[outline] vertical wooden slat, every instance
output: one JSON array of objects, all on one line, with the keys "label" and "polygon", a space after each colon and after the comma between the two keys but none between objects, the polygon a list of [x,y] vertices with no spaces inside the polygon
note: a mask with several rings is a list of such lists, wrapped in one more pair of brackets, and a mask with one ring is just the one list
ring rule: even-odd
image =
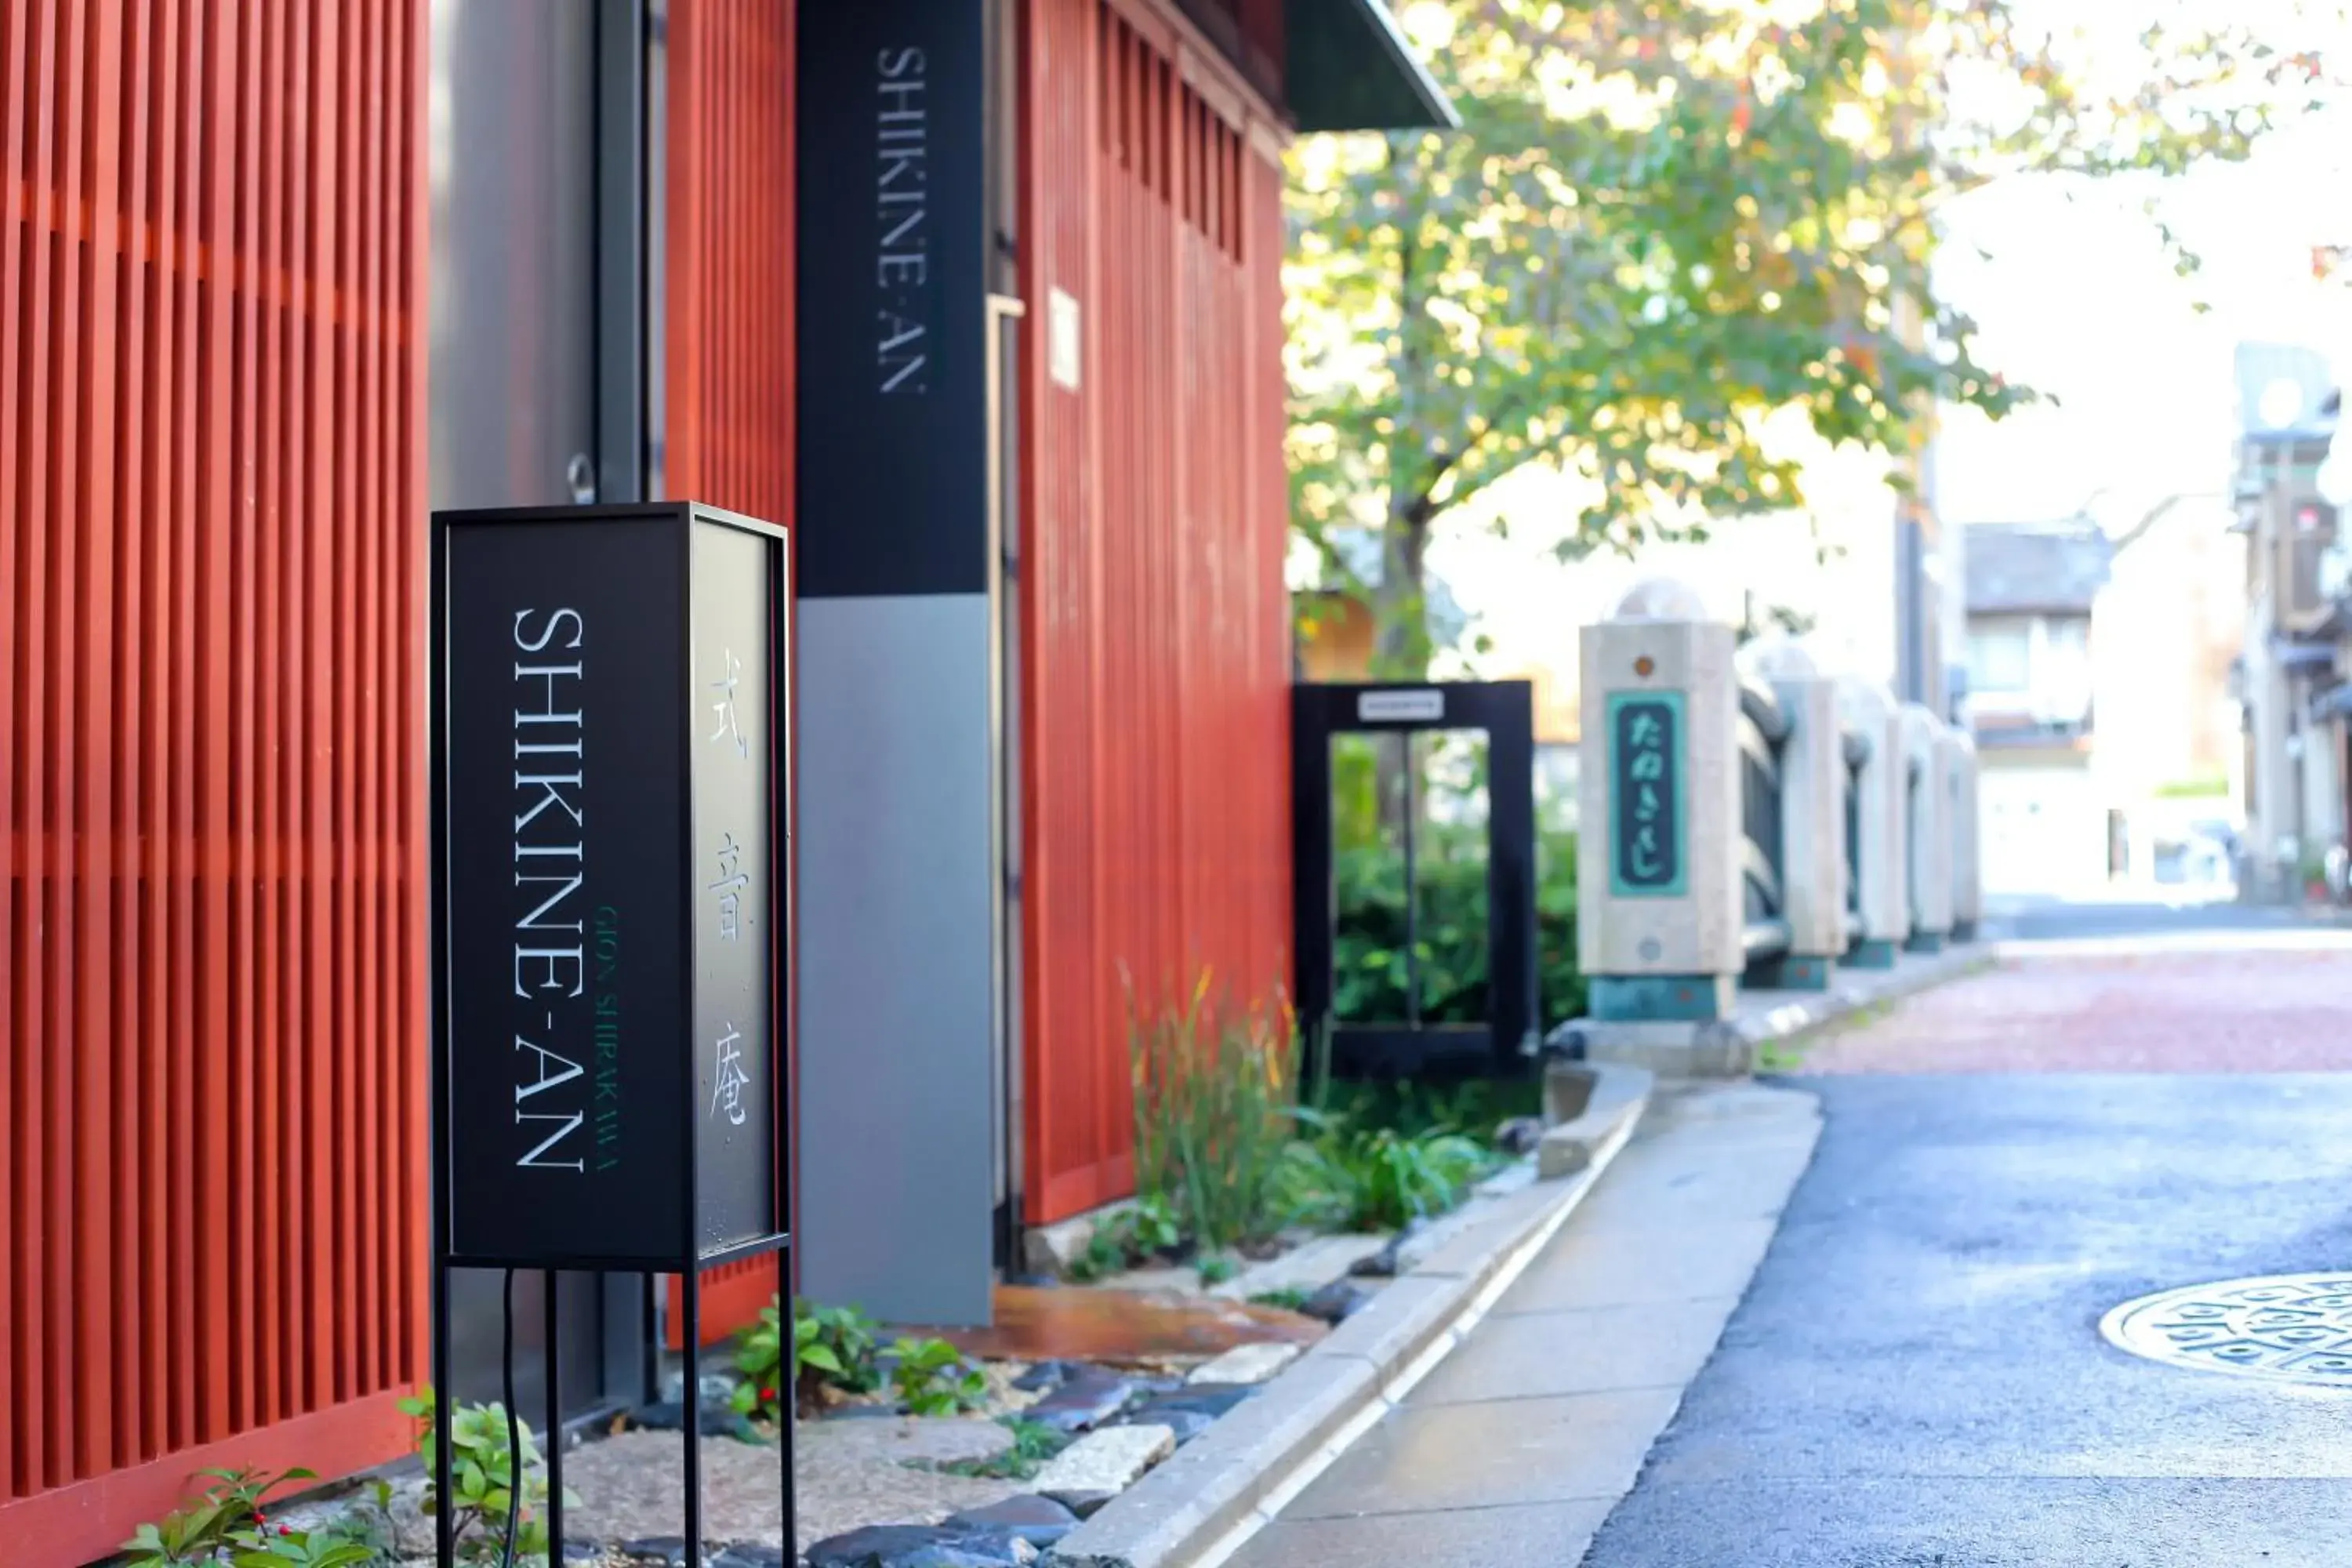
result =
[{"label": "vertical wooden slat", "polygon": [[[0,1130],[11,1133],[9,1148],[0,1150],[0,1492],[26,1489],[30,1484],[24,1467],[29,1423],[18,1392],[30,1384],[20,1370],[32,1351],[20,1294],[32,1272],[23,1249],[27,1229],[17,1208],[17,1166],[31,1139],[16,1131],[21,1125],[17,1083],[21,1057],[28,1054],[18,998],[20,912],[26,908],[22,823],[18,809],[20,743],[0,759],[0,823],[9,830],[0,840]],[[0,651],[18,648],[20,584],[16,552],[32,531],[18,503],[18,380],[22,366],[23,252],[28,220],[0,221]],[[0,9],[0,174],[30,195],[37,188],[26,175],[25,134],[33,75],[27,58],[29,6],[12,5]],[[22,676],[12,664],[0,671],[0,735],[17,735],[17,683]]]},{"label": "vertical wooden slat", "polygon": [[80,1421],[78,1463],[85,1474],[116,1464],[116,1188],[112,915],[114,773],[120,726],[113,707],[115,437],[112,372],[121,355],[117,329],[116,249],[121,224],[119,68],[121,16],[111,8],[77,7],[81,104],[76,117],[89,162],[68,187],[87,205],[88,217],[79,221],[70,285],[81,297],[85,331],[71,351],[83,359],[74,394],[76,502],[83,518],[75,650],[77,730],[73,875],[75,879],[73,1089],[76,1131],[74,1248],[79,1363],[74,1371]]},{"label": "vertical wooden slat", "polygon": [[[294,1330],[280,1307],[285,1280],[298,1277],[302,1216],[290,1194],[281,1133],[285,1106],[299,1102],[299,1053],[287,1049],[289,986],[284,924],[287,773],[294,761],[281,746],[243,760],[244,785],[238,792],[253,815],[240,826],[239,842],[253,844],[255,861],[237,877],[252,924],[250,999],[253,1066],[249,1177],[236,1187],[243,1242],[251,1261],[246,1285],[259,1343],[285,1345]],[[293,668],[284,572],[290,521],[282,503],[286,468],[300,458],[288,426],[301,406],[302,390],[286,376],[289,315],[256,286],[245,298],[254,315],[256,380],[247,384],[259,407],[243,571],[254,584],[253,613],[236,640],[241,658],[260,657],[247,637],[268,639],[268,668]],[[242,249],[255,283],[285,274],[290,260],[288,230],[300,221],[301,193],[289,187],[289,158],[302,143],[287,123],[291,106],[280,79],[289,68],[284,35],[288,6],[266,6],[257,73],[267,86],[255,96],[259,126],[257,201]],[[239,1422],[276,1422],[299,1402],[283,1383],[284,1357],[263,1356],[249,1369],[251,1406]],[[288,733],[280,683],[247,673],[259,735],[274,738]]]},{"label": "vertical wooden slat", "polygon": [[[210,1110],[211,1091],[195,1067],[210,1009],[199,965],[198,919],[205,866],[198,795],[203,763],[196,735],[202,631],[198,615],[199,533],[210,485],[198,401],[210,388],[200,357],[206,340],[208,299],[200,279],[209,153],[205,128],[207,33],[199,10],[205,0],[180,0],[173,67],[181,95],[173,160],[178,178],[178,205],[170,239],[176,286],[172,467],[174,499],[166,560],[173,657],[169,739],[174,763],[167,835],[173,850],[171,886],[171,972],[181,1020],[173,1030],[170,1077],[174,1106]],[[213,1349],[201,1296],[208,1273],[197,1249],[206,1237],[197,1226],[197,1197],[209,1158],[201,1131],[184,1129],[174,1142],[172,1164],[171,1277],[182,1285],[172,1293],[172,1343],[184,1357],[193,1351],[199,1361],[173,1381],[173,1403],[169,1447],[179,1452],[203,1441],[204,1357]]]},{"label": "vertical wooden slat", "polygon": [[47,1054],[38,1044],[50,1037],[48,935],[58,929],[47,869],[54,826],[49,807],[51,531],[41,522],[50,503],[48,458],[52,358],[51,288],[57,231],[65,206],[54,162],[59,67],[56,6],[36,5],[37,42],[29,62],[34,97],[28,192],[39,208],[30,242],[26,328],[21,350],[25,365],[22,512],[28,521],[19,587],[23,605],[20,637],[23,688],[13,737],[21,741],[21,792],[26,895],[20,922],[18,1037],[27,1042],[21,1066],[18,1124],[27,1153],[20,1167],[21,1224],[27,1285],[22,1333],[30,1351],[23,1368],[30,1483],[49,1487],[66,1468],[51,1438],[52,1409],[64,1410],[51,1332],[62,1315],[57,1296],[69,1282],[58,1268],[53,1246],[60,1233],[51,1186],[51,1147],[59,1136],[48,1094]]},{"label": "vertical wooden slat", "polygon": [[[354,1031],[359,1042],[357,1158],[358,1264],[352,1292],[361,1300],[384,1300],[387,1279],[382,1253],[392,1232],[384,1212],[389,1197],[380,1164],[385,1146],[383,1109],[392,1100],[384,1075],[388,1054],[379,1027],[384,1006],[383,942],[390,860],[383,846],[385,751],[367,744],[382,729],[389,655],[382,601],[385,579],[383,561],[392,513],[383,495],[393,471],[379,443],[368,438],[387,417],[384,379],[391,359],[382,345],[387,236],[394,215],[388,193],[386,0],[369,0],[358,35],[366,51],[362,89],[363,169],[358,210],[362,238],[354,327],[359,339],[358,499],[355,507],[358,610],[353,663],[361,687],[353,756],[360,761],[358,814],[350,862],[359,892],[353,940],[358,957]],[[361,1365],[354,1392],[385,1385],[394,1377],[390,1334],[383,1314],[369,1313],[360,1321]]]},{"label": "vertical wooden slat", "polygon": [[333,23],[341,7],[322,5],[306,17],[310,25],[296,57],[307,62],[310,83],[291,95],[303,113],[309,166],[299,186],[306,197],[302,381],[308,429],[299,445],[309,456],[298,498],[302,519],[295,576],[304,601],[295,670],[299,672],[301,811],[296,889],[303,985],[297,1048],[305,1065],[301,1081],[307,1114],[297,1131],[306,1195],[300,1286],[291,1305],[304,1322],[304,1407],[320,1408],[334,1404],[337,1325],[333,1253],[339,1236],[333,1163],[344,1144],[333,1135],[341,1119],[337,1052],[318,1050],[315,1043],[335,1039],[333,989],[338,981],[331,910],[332,759],[336,721],[332,700],[335,662],[329,575],[341,523],[331,482],[341,451],[333,417],[331,342],[341,290],[331,247],[335,218],[344,194],[335,180],[341,87]]},{"label": "vertical wooden slat", "polygon": [[0,16],[0,1538],[11,1564],[87,1562],[175,1503],[206,1464],[350,1468],[389,1458],[409,1440],[393,1403],[420,1370],[425,1121],[421,1093],[420,579],[425,0],[11,0]]},{"label": "vertical wooden slat", "polygon": [[1055,387],[1034,361],[1024,384],[1024,539],[1032,590],[1024,599],[1024,1015],[1026,1209],[1032,1222],[1053,1220],[1123,1194],[1133,1182],[1122,968],[1149,1010],[1206,963],[1237,995],[1264,996],[1285,981],[1287,942],[1287,609],[1280,567],[1288,501],[1279,480],[1283,405],[1262,392],[1282,369],[1260,302],[1279,298],[1279,243],[1252,243],[1243,189],[1270,165],[1175,65],[1178,32],[1150,0],[1033,0],[1024,67],[1024,290],[1035,309],[1054,287],[1080,299],[1086,330],[1082,388]]},{"label": "vertical wooden slat", "polygon": [[[333,813],[319,871],[334,900],[328,952],[353,954],[354,961],[331,991],[330,1037],[352,1042],[352,1050],[336,1055],[330,1093],[334,1109],[325,1158],[336,1201],[328,1239],[333,1258],[320,1287],[331,1302],[358,1300],[356,1246],[360,1231],[359,1192],[370,1177],[363,1162],[339,1181],[334,1172],[359,1151],[361,1088],[368,1036],[360,1026],[359,1000],[366,950],[357,942],[357,778],[360,648],[355,645],[361,553],[358,472],[365,441],[358,418],[358,361],[353,305],[359,299],[360,215],[366,198],[359,181],[357,138],[339,129],[330,295],[338,304],[330,316],[335,388],[330,448],[336,456],[334,484],[322,489],[330,518],[334,574],[328,669],[331,726],[321,742],[331,747]],[[339,90],[329,102],[350,107],[336,119],[355,132],[366,124],[361,58],[366,28],[363,10],[355,26],[340,26],[338,10],[330,9],[325,23],[338,63]],[[331,1404],[350,1399],[361,1389],[369,1314],[331,1330],[335,1379],[323,1396]]]},{"label": "vertical wooden slat", "polygon": [[[787,523],[793,520],[793,203],[791,91],[794,5],[774,0],[673,0],[667,32],[668,121],[667,131],[666,482],[669,492]],[[716,1340],[747,1324],[778,1288],[775,1262],[762,1259],[707,1271],[702,1303],[705,1334]],[[677,1340],[678,1282],[670,1281],[672,1342]]]}]

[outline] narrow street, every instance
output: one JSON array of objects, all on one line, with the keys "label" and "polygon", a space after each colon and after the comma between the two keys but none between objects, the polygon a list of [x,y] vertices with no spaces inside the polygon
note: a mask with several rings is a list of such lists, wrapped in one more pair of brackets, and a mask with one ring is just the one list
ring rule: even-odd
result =
[{"label": "narrow street", "polygon": [[[2351,948],[2338,935],[2240,910],[2044,910],[2025,956],[1804,1047],[1781,1088],[1819,1104],[1822,1134],[1790,1191],[1788,1142],[1749,1115],[1696,1122],[1669,1098],[1660,1119],[1459,1352],[1475,1377],[1443,1366],[1381,1426],[1302,1495],[1244,1560],[1318,1568],[1381,1561],[1550,1568],[1877,1568],[1903,1564],[2194,1568],[2336,1562],[2352,1525],[2352,1367],[2313,1354],[2352,1341],[2352,1298],[2306,1292],[2238,1310],[2196,1360],[2298,1366],[2308,1381],[2180,1366],[2123,1352],[2102,1339],[2102,1317],[2135,1297],[2198,1284],[2345,1267],[2352,1253],[2352,1032],[2340,1020]],[[1600,1274],[1637,1270],[1646,1310],[1591,1310]],[[1622,1425],[1662,1426],[1626,1493]],[[2297,1331],[2266,1340],[2259,1325],[2285,1321]]]}]

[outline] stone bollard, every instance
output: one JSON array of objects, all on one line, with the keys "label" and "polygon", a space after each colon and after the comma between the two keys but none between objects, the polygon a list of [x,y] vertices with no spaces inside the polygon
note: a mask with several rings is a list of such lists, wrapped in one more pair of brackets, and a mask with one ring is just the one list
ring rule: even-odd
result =
[{"label": "stone bollard", "polygon": [[1952,929],[1952,879],[1954,837],[1951,826],[1952,791],[1949,780],[1950,751],[1942,743],[1947,730],[1931,710],[1917,703],[1906,703],[1902,711],[1906,759],[1910,771],[1908,799],[1910,913],[1908,950],[1933,954],[1945,947]]},{"label": "stone bollard", "polygon": [[1910,931],[1907,770],[1904,723],[1900,710],[1885,688],[1856,676],[1839,681],[1839,708],[1846,727],[1861,736],[1869,749],[1857,780],[1853,857],[1859,889],[1856,904],[1862,926],[1860,939],[1844,957],[1849,968],[1892,969]]},{"label": "stone bollard", "polygon": [[1696,595],[1678,584],[1654,580],[1631,590],[1610,620],[1581,631],[1579,924],[1580,962],[1589,982],[1589,1016],[1597,1021],[1708,1022],[1734,1016],[1736,983],[1742,969],[1739,776],[1736,733],[1738,692],[1731,628],[1708,619]]},{"label": "stone bollard", "polygon": [[1783,918],[1790,929],[1789,952],[1760,969],[1754,978],[1768,988],[1825,990],[1844,951],[1848,876],[1845,846],[1844,764],[1836,683],[1820,674],[1811,656],[1792,639],[1777,636],[1761,638],[1739,651],[1737,666],[1751,677],[1770,686],[1790,727],[1780,754],[1780,868]]},{"label": "stone bollard", "polygon": [[1952,779],[1952,940],[1957,942],[1974,942],[1982,915],[1981,846],[1979,788],[1979,759],[1972,739],[1964,730],[1947,729]]}]

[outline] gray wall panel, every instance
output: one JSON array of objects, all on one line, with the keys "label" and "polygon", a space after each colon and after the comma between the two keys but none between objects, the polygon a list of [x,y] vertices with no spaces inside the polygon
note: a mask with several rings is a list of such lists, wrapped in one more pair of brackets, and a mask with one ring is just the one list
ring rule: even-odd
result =
[{"label": "gray wall panel", "polygon": [[884,1321],[959,1326],[988,1321],[992,1278],[991,913],[988,662],[992,612],[985,595],[806,598],[799,600],[799,1102],[802,1289],[823,1302],[856,1302]]}]

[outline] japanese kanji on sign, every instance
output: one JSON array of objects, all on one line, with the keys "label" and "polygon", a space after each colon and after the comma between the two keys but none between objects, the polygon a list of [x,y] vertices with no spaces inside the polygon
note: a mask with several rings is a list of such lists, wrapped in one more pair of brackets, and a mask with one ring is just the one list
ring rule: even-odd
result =
[{"label": "japanese kanji on sign", "polygon": [[1619,692],[1609,697],[1607,742],[1610,769],[1610,887],[1620,897],[1678,897],[1686,888],[1686,823],[1684,800],[1685,763],[1684,694],[1679,691]]}]

